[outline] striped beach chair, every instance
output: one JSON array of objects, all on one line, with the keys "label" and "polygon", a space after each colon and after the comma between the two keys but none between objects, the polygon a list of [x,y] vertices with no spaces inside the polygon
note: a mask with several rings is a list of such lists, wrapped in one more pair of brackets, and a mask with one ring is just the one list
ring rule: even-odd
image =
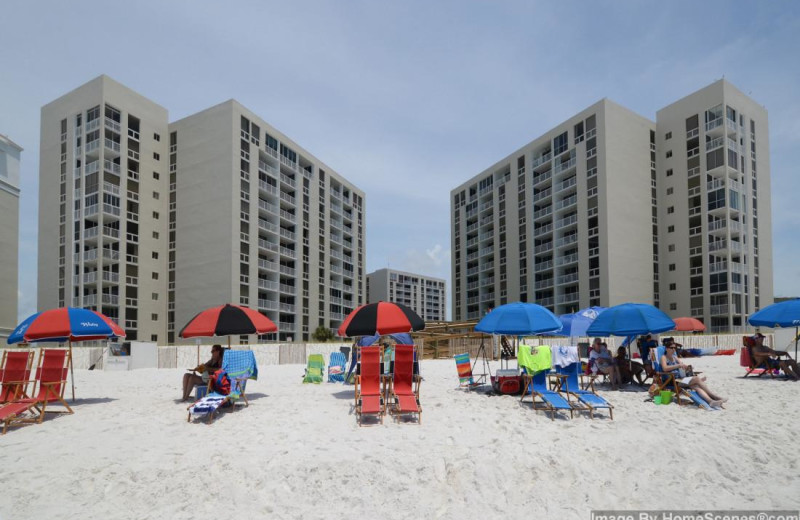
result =
[{"label": "striped beach chair", "polygon": [[473,376],[471,363],[469,353],[462,353],[454,356],[460,384],[459,387],[470,390],[480,385],[480,383],[476,383]]},{"label": "striped beach chair", "polygon": [[188,407],[188,422],[195,418],[206,417],[209,424],[213,419],[214,415],[225,403],[230,403],[233,408],[241,400],[245,406],[250,405],[245,394],[247,379],[257,379],[258,371],[254,353],[249,351],[226,350],[223,357],[222,368],[228,375],[231,381],[231,390],[229,394],[225,395],[212,391]]},{"label": "striped beach chair", "polygon": [[347,361],[345,355],[341,352],[332,352],[330,355],[328,370],[328,382],[344,382]]}]

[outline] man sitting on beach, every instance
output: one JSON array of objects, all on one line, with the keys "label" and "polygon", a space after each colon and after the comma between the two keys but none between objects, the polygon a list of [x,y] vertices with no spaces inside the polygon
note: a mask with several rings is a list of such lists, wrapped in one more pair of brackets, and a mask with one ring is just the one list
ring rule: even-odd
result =
[{"label": "man sitting on beach", "polygon": [[[765,336],[760,333],[756,333],[752,338],[754,342],[751,351],[754,361],[757,365],[766,364],[769,368],[774,369],[780,368],[788,377],[795,381],[800,380],[800,368],[795,360],[785,351],[776,351],[762,344]],[[780,359],[783,357],[787,359]]]}]

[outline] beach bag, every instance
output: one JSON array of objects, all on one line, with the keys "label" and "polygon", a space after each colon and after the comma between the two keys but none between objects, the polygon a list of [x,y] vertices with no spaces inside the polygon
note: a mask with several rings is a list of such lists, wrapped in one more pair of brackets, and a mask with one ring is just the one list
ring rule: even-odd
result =
[{"label": "beach bag", "polygon": [[226,371],[222,369],[218,369],[220,370],[215,371],[211,377],[211,389],[222,395],[226,395],[230,394],[231,388],[231,381]]}]

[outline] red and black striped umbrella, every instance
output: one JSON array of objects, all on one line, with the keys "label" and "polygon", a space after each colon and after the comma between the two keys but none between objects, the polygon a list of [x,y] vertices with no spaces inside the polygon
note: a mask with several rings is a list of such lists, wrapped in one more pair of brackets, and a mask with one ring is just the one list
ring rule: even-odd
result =
[{"label": "red and black striped umbrella", "polygon": [[410,308],[401,304],[389,302],[378,302],[360,306],[351,312],[338,329],[338,335],[342,337],[369,336],[377,334],[389,334],[421,330],[425,328],[425,322]]},{"label": "red and black striped umbrella", "polygon": [[269,318],[257,311],[246,307],[225,304],[225,305],[207,309],[199,313],[186,324],[178,335],[183,338],[254,334],[263,334],[278,331],[277,326]]}]

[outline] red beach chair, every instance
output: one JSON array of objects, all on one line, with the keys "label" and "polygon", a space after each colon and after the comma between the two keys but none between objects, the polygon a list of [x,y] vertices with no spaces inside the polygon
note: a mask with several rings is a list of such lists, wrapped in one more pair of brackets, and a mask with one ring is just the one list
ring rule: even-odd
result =
[{"label": "red beach chair", "polygon": [[414,365],[414,345],[395,345],[395,354],[394,371],[392,385],[393,404],[392,413],[396,415],[405,414],[417,414],[419,424],[421,424],[421,408],[419,398],[419,393],[420,379],[418,375],[415,379],[413,367]]},{"label": "red beach chair", "polygon": [[[39,383],[39,392],[37,396],[32,398],[23,398],[0,407],[0,419],[3,423],[3,435],[9,427],[17,424],[38,423],[42,422],[46,411],[51,412],[47,407],[48,403],[60,402],[67,410],[61,413],[74,413],[63,398],[64,389],[66,385],[69,363],[69,351],[62,349],[43,349],[40,354],[38,366],[36,372],[36,379]],[[34,411],[38,415],[33,417],[22,415]]]},{"label": "red beach chair", "polygon": [[363,414],[378,416],[382,425],[385,406],[381,384],[381,368],[382,350],[381,346],[360,347],[360,372],[356,377],[355,391],[356,397],[356,411],[359,425],[362,425]]},{"label": "red beach chair", "polygon": [[0,403],[5,403],[14,401],[18,399],[27,397],[27,389],[30,377],[33,359],[33,351],[12,351],[4,350],[0,365]]}]

